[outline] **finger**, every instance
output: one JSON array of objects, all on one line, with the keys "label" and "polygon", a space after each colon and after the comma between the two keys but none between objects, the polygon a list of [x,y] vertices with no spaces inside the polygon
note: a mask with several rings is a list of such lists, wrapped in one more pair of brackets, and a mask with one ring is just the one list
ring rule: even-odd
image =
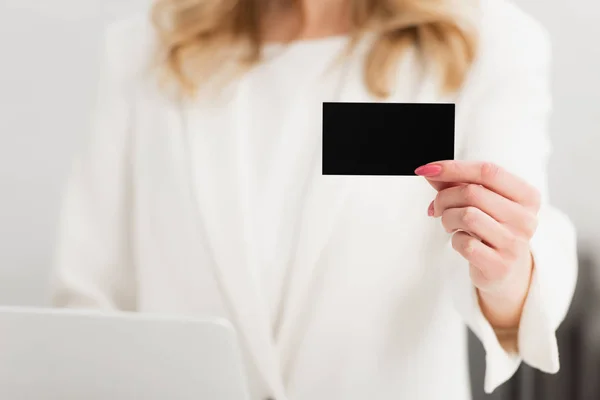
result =
[{"label": "finger", "polygon": [[414,171],[419,175],[424,176],[431,182],[456,183],[469,183],[482,185],[499,194],[520,204],[530,207],[538,207],[540,201],[538,191],[532,186],[524,180],[519,177],[492,163],[485,162],[463,161],[452,160],[450,161],[440,161],[423,166]]},{"label": "finger", "polygon": [[433,202],[433,217],[439,217],[447,210],[453,208],[463,208],[471,206],[479,209],[500,223],[504,225],[514,233],[528,237],[532,237],[537,227],[537,220],[536,215],[529,210],[519,204],[500,195],[480,185],[472,184],[468,184],[445,189],[439,192]]},{"label": "finger", "polygon": [[504,280],[509,275],[510,267],[498,252],[483,243],[465,232],[460,231],[455,233],[452,238],[452,247],[468,261],[471,267],[470,271],[472,280],[475,286],[481,289],[485,289]]},{"label": "finger", "polygon": [[515,236],[507,228],[479,209],[474,207],[466,207],[462,208],[452,208],[445,211],[442,215],[442,224],[447,232],[465,231],[473,236],[480,239],[494,249],[511,254],[515,246]]},{"label": "finger", "polygon": [[461,183],[453,183],[437,181],[432,181],[428,179],[427,178],[427,182],[438,192],[452,187],[455,187],[465,185]]}]

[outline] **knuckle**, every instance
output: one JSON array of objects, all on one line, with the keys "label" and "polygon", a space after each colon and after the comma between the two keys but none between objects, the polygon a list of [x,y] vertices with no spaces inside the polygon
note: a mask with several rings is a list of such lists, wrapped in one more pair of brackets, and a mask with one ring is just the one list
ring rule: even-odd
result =
[{"label": "knuckle", "polygon": [[519,248],[520,240],[517,235],[509,235],[507,239],[508,244],[508,248],[513,249],[513,250]]},{"label": "knuckle", "polygon": [[480,170],[482,180],[485,181],[491,181],[496,180],[496,179],[499,175],[501,172],[501,168],[497,165],[493,163],[487,162],[486,162],[481,165],[481,172]]},{"label": "knuckle", "polygon": [[531,200],[532,204],[536,212],[539,211],[539,210],[541,206],[541,194],[539,190],[535,189],[533,191],[532,189]]},{"label": "knuckle", "polygon": [[494,278],[500,280],[502,280],[509,276],[511,271],[512,266],[512,262],[508,260],[503,260],[503,261],[499,263],[495,269]]},{"label": "knuckle", "polygon": [[465,207],[462,212],[461,216],[461,220],[463,224],[467,227],[472,227],[476,224],[480,217],[478,208],[473,207]]},{"label": "knuckle", "polygon": [[452,238],[452,247],[457,251],[462,254],[469,254],[473,252],[474,247],[476,239],[473,238],[465,234],[461,233],[455,233]]},{"label": "knuckle", "polygon": [[465,240],[465,241],[463,249],[464,252],[469,254],[473,252],[478,241],[474,238],[470,237]]},{"label": "knuckle", "polygon": [[462,187],[462,195],[467,204],[475,204],[477,201],[480,195],[480,191],[481,187],[479,185],[471,184],[467,184]]},{"label": "knuckle", "polygon": [[529,240],[519,236],[515,235],[511,235],[508,239],[508,243],[507,250],[505,255],[505,259],[511,264],[517,262],[521,256],[529,247]]},{"label": "knuckle", "polygon": [[468,247],[468,242],[465,238],[465,236],[460,234],[461,233],[455,233],[452,238],[452,245],[453,249],[461,253]]},{"label": "knuckle", "polygon": [[513,262],[518,258],[519,250],[521,248],[520,244],[520,240],[515,236],[512,236],[508,238],[507,242],[507,250],[505,257],[508,261]]},{"label": "knuckle", "polygon": [[518,251],[522,251],[529,248],[530,244],[529,238],[524,237],[515,235],[513,241],[514,239],[514,248]]},{"label": "knuckle", "polygon": [[525,219],[525,233],[529,239],[530,238],[533,237],[533,236],[537,230],[538,224],[538,220],[536,216],[533,215]]},{"label": "knuckle", "polygon": [[446,231],[446,232],[450,232],[454,229],[451,228],[450,221],[450,214],[448,211],[444,211],[441,215],[441,219],[442,225]]}]

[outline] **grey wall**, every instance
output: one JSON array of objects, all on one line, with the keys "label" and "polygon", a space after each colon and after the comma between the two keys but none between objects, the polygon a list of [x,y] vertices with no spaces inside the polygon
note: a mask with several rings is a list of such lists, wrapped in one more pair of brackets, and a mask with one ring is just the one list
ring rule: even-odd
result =
[{"label": "grey wall", "polygon": [[551,129],[555,151],[551,165],[551,193],[555,203],[568,212],[576,224],[582,241],[590,251],[594,252],[596,258],[600,257],[600,212],[598,208],[600,201],[600,176],[596,172],[600,151],[600,47],[597,42],[600,37],[600,3],[596,0],[516,0],[517,4],[541,21],[552,37],[554,53],[553,75],[555,111]]},{"label": "grey wall", "polygon": [[[60,195],[71,157],[87,130],[96,74],[98,39],[104,24],[118,15],[127,13],[149,0],[0,0],[0,304],[40,305],[45,303],[47,277],[52,261],[52,247]],[[552,194],[556,203],[570,214],[578,226],[582,240],[590,245],[600,242],[600,218],[596,208],[600,198],[600,175],[596,170],[597,150],[600,146],[600,114],[597,110],[600,97],[600,47],[593,41],[600,38],[600,4],[595,0],[517,0],[527,9],[544,22],[553,36],[555,51],[554,83],[556,98],[556,111],[552,129],[555,145],[555,154],[551,164]]]},{"label": "grey wall", "polygon": [[128,14],[145,0],[0,0],[0,304],[37,305],[46,303],[46,290],[49,269],[52,263],[54,234],[62,187],[74,152],[88,128],[90,111],[93,102],[97,70],[98,46],[104,24],[120,14]]}]

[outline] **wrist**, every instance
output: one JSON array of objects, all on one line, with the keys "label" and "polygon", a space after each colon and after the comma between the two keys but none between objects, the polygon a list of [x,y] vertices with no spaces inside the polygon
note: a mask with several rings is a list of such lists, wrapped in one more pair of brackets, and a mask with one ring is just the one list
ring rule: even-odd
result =
[{"label": "wrist", "polygon": [[533,273],[533,256],[529,253],[529,259],[525,266],[517,269],[518,273],[496,290],[487,292],[477,289],[479,304],[483,314],[495,330],[507,331],[518,330],[520,320],[523,308],[528,294]]}]

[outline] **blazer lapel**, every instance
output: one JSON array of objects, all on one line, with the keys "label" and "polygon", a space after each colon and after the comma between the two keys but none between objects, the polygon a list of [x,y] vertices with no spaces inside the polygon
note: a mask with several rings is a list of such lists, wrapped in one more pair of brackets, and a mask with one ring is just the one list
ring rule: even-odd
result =
[{"label": "blazer lapel", "polygon": [[202,104],[202,99],[183,106],[184,129],[191,179],[190,183],[197,205],[197,219],[199,232],[208,245],[216,277],[221,286],[232,317],[239,330],[238,334],[248,350],[253,361],[275,397],[284,398],[278,358],[273,343],[267,305],[260,293],[257,268],[249,216],[249,181],[246,170],[247,140],[244,117],[244,111],[247,106],[243,83],[238,83],[224,92],[216,101],[212,97],[210,104]]},{"label": "blazer lapel", "polygon": [[[322,135],[320,131],[310,159],[312,171],[306,188],[307,194],[298,231],[296,252],[290,266],[289,283],[283,301],[283,312],[276,331],[277,344],[282,361],[284,382],[288,381],[298,345],[311,314],[303,311],[307,309],[312,289],[316,288],[318,278],[321,274],[319,260],[321,253],[333,232],[340,213],[343,208],[349,193],[349,177],[341,176],[322,176]],[[347,102],[358,101],[366,101],[369,97],[360,84],[362,77],[362,68],[356,56],[353,56],[342,69],[342,79],[350,84],[343,84],[337,101]]]}]

